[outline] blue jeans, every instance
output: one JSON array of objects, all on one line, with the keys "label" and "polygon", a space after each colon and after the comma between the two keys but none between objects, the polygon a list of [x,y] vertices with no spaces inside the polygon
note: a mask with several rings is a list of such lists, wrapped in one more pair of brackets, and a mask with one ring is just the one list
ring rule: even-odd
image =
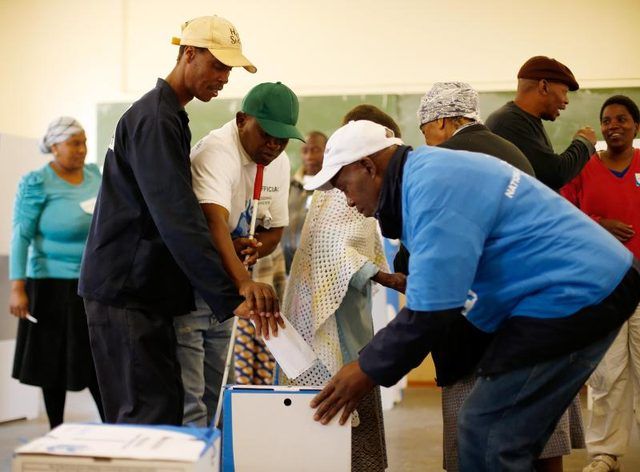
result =
[{"label": "blue jeans", "polygon": [[[181,374],[184,390],[184,409],[183,424],[204,427],[209,426],[215,413],[221,387],[229,342],[233,325],[233,317],[221,323],[218,322],[208,306],[200,297],[196,295],[196,310],[186,315],[173,318],[177,341],[177,355],[181,368]],[[231,377],[228,382],[233,382],[233,370],[229,369]]]},{"label": "blue jeans", "polygon": [[578,351],[538,364],[493,376],[479,377],[463,405],[458,418],[459,470],[476,472],[487,471],[533,471],[533,462],[539,455],[560,418],[600,361],[618,333],[617,329],[600,340]]}]

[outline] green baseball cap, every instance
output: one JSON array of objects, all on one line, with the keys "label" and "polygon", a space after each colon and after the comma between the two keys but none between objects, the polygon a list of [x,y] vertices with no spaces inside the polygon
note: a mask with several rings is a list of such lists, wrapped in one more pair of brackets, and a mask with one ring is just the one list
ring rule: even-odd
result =
[{"label": "green baseball cap", "polygon": [[256,118],[263,130],[270,135],[277,138],[288,139],[294,138],[304,142],[303,136],[295,126],[298,120],[299,108],[298,98],[292,90],[280,82],[273,83],[267,82],[258,85],[251,89],[242,101],[241,111]]}]

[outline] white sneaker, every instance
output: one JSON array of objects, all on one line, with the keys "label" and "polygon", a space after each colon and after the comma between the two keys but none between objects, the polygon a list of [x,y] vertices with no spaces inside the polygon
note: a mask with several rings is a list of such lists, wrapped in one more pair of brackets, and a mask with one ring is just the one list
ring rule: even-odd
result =
[{"label": "white sneaker", "polygon": [[583,469],[583,472],[616,472],[620,471],[620,466],[618,462],[616,457],[603,454],[595,456],[590,464]]}]

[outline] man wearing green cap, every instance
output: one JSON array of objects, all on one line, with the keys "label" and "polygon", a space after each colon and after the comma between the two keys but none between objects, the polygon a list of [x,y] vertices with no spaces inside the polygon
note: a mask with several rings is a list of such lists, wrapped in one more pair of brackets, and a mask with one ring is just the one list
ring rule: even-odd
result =
[{"label": "man wearing green cap", "polygon": [[[295,126],[298,118],[298,99],[290,89],[281,83],[260,83],[247,94],[235,119],[212,131],[195,145],[191,152],[191,162],[193,189],[208,222],[212,239],[219,253],[226,272],[236,284],[252,278],[247,268],[259,258],[270,254],[279,243],[284,228],[288,223],[288,201],[290,166],[289,159],[284,150],[290,138],[304,140]],[[209,424],[218,400],[232,321],[219,323],[204,300],[196,300],[197,310],[183,317],[176,318],[175,323],[185,396],[184,423],[193,423],[204,426]],[[256,173],[258,164],[265,166],[261,196],[257,211],[256,240],[248,239],[252,210],[251,204]]]}]

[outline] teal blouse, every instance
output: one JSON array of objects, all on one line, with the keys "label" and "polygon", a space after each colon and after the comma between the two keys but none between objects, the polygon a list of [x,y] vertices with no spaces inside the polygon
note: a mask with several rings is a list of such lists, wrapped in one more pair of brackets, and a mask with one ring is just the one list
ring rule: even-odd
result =
[{"label": "teal blouse", "polygon": [[46,278],[77,279],[79,275],[81,260],[92,217],[93,208],[101,180],[99,168],[94,164],[85,164],[83,182],[77,185],[71,184],[59,177],[49,164],[24,176],[19,183],[13,212],[9,275],[11,280],[30,278]]}]

